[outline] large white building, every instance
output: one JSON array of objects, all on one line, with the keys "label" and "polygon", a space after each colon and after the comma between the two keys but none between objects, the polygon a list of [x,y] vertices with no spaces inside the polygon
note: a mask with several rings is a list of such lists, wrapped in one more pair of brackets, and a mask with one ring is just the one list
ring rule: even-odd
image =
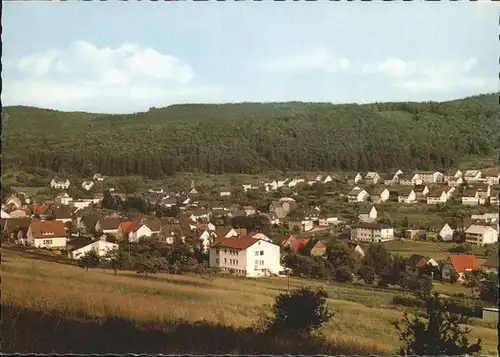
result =
[{"label": "large white building", "polygon": [[465,242],[475,245],[480,246],[487,244],[492,244],[498,241],[498,232],[493,228],[489,226],[475,225],[470,225],[465,231]]},{"label": "large white building", "polygon": [[41,248],[65,248],[67,243],[67,236],[65,226],[63,222],[54,220],[50,221],[32,220],[27,233],[27,241],[29,245]]},{"label": "large white building", "polygon": [[361,223],[353,224],[351,227],[351,240],[363,241],[368,242],[382,242],[392,240],[394,239],[394,229],[386,225],[378,223],[369,223],[363,222]]},{"label": "large white building", "polygon": [[92,250],[93,250],[101,257],[105,256],[108,252],[114,249],[118,249],[118,244],[114,243],[108,242],[104,239],[99,239],[101,240],[96,241],[78,249],[71,251],[71,259],[79,259]]},{"label": "large white building", "polygon": [[249,236],[242,237],[220,238],[210,246],[209,261],[210,267],[216,267],[224,271],[250,277],[256,277],[274,275],[278,275],[282,268],[280,262],[280,247],[270,242],[253,238]]}]

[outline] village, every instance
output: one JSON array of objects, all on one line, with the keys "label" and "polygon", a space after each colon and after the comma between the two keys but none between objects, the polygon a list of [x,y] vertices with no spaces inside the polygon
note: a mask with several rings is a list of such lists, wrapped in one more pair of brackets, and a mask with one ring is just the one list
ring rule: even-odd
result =
[{"label": "village", "polygon": [[[396,240],[459,243],[475,247],[493,246],[498,240],[498,181],[500,176],[498,169],[485,172],[480,170],[403,173],[400,169],[393,174],[361,173],[346,176],[324,174],[275,180],[260,180],[255,184],[243,184],[238,187],[214,187],[210,193],[212,200],[207,202],[207,194],[199,192],[194,182],[183,192],[172,192],[159,188],[135,194],[169,213],[162,217],[154,213],[122,212],[104,207],[103,200],[116,199],[121,202],[130,196],[109,188],[104,192],[95,192],[94,198],[74,199],[66,193],[72,183],[68,180],[52,179],[49,185],[57,194],[54,200],[42,202],[32,199],[21,192],[6,198],[2,205],[2,229],[4,241],[15,245],[53,251],[77,261],[91,250],[95,250],[102,256],[120,244],[129,244],[153,237],[166,245],[187,244],[209,256],[208,263],[210,267],[248,277],[284,275],[287,268],[282,265],[282,251],[323,257],[327,249],[327,240],[333,236],[346,241],[361,255],[369,243],[383,243]],[[454,203],[465,207],[484,206],[488,211],[425,229],[395,226],[380,217],[377,207],[386,202],[407,206],[416,204],[439,205]],[[346,219],[340,215],[323,213],[320,206],[312,207],[296,202],[297,189],[304,186],[314,187],[331,185],[338,182],[345,187],[338,195],[347,205],[367,204],[370,208],[353,219]],[[449,266],[453,267],[461,277],[466,270],[479,269],[479,262],[470,249],[466,254],[451,254],[446,261],[440,263],[442,278],[449,279]],[[241,206],[232,201],[237,190],[244,195],[255,190],[274,195],[266,210],[251,206]],[[408,259],[408,269],[414,271],[417,264],[439,266],[437,260],[415,251]],[[79,185],[88,192],[108,180],[104,175],[97,174]],[[498,268],[498,254],[492,254],[487,261],[483,260],[481,268],[496,272]],[[285,187],[289,196],[276,198]],[[244,224],[253,218],[259,222],[250,226]]]}]

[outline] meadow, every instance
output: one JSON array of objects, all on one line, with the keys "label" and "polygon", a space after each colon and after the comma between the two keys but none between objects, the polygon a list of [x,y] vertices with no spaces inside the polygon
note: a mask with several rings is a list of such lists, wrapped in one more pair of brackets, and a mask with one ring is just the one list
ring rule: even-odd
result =
[{"label": "meadow", "polygon": [[[326,283],[289,278],[240,279],[229,277],[216,277],[160,274],[148,279],[137,276],[136,272],[120,271],[116,277],[112,271],[104,269],[92,269],[87,272],[77,267],[39,260],[29,259],[16,252],[2,250],[2,303],[4,311],[4,330],[9,323],[17,332],[4,335],[3,345],[15,349],[15,339],[26,333],[27,324],[19,311],[29,311],[30,315],[53,311],[76,324],[83,317],[97,321],[103,318],[123,319],[139,326],[162,326],[167,335],[179,334],[181,325],[194,341],[180,345],[181,337],[171,338],[169,348],[163,350],[184,353],[206,353],[267,352],[249,347],[250,332],[244,330],[269,313],[276,294],[302,286],[322,286],[329,294],[328,304],[336,316],[321,330],[330,345],[307,350],[301,349],[302,353],[371,354],[396,354],[400,344],[396,331],[391,325],[391,321],[403,318],[403,309],[390,304],[395,291],[332,283]],[[472,338],[483,338],[483,354],[496,354],[497,332],[478,320],[472,320]],[[207,339],[213,335],[206,326],[197,333],[192,330],[203,320],[221,329],[226,326],[224,337],[216,335],[228,344],[227,350],[222,351],[220,346],[210,345],[203,346],[194,336],[202,335]],[[299,353],[297,347],[281,340],[279,347],[261,344],[270,353]],[[54,326],[63,326],[66,334],[64,339],[78,345],[78,340],[64,323],[54,321]],[[244,332],[246,337],[231,345],[229,329]],[[244,340],[248,347],[236,347]],[[94,352],[78,350],[75,346],[72,352]],[[80,334],[81,338],[89,340],[89,336]],[[135,329],[131,336],[139,336]],[[32,327],[41,331],[47,328]],[[154,346],[154,341],[144,348]]]}]

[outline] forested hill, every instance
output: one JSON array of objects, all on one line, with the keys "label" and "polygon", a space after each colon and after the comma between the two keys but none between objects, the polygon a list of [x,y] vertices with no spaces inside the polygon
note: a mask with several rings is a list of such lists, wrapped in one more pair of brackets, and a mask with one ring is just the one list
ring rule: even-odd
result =
[{"label": "forested hill", "polygon": [[499,110],[497,93],[441,103],[431,102],[379,103],[363,105],[336,105],[324,103],[249,103],[210,105],[175,105],[142,113],[113,115],[55,111],[30,107],[4,107],[2,113],[4,166],[23,170],[48,169],[58,173],[89,175],[95,172],[116,176],[138,174],[153,178],[181,171],[201,171],[211,173],[253,173],[273,169],[299,171],[334,170],[387,170],[395,168],[418,169],[446,168],[455,165],[465,155],[488,156],[499,147],[500,126],[497,117]]}]

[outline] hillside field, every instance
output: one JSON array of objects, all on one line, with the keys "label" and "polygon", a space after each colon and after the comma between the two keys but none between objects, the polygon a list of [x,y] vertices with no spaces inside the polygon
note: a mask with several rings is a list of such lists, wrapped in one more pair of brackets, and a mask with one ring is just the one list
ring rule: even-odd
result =
[{"label": "hillside field", "polygon": [[[172,334],[178,321],[183,320],[193,324],[197,321],[205,320],[211,323],[238,328],[248,327],[268,313],[276,295],[287,290],[288,278],[243,279],[239,278],[158,274],[152,278],[144,279],[129,271],[119,271],[116,277],[111,270],[93,269],[86,272],[82,268],[45,261],[28,259],[19,253],[3,249],[1,253],[2,304],[8,307],[9,321],[4,311],[4,325],[18,326],[3,338],[2,345],[12,348],[25,327],[20,317],[18,322],[11,316],[11,309],[28,309],[32,313],[57,311],[57,315],[69,320],[81,320],[82,316],[93,316],[94,321],[102,317],[119,317],[133,321],[140,326],[151,324],[165,325]],[[403,315],[401,308],[397,308],[391,304],[394,291],[334,283],[330,284],[290,278],[291,289],[302,286],[323,286],[329,295],[328,305],[336,313],[332,320],[322,331],[332,344],[331,353],[358,354],[395,354],[400,344],[396,331],[391,325],[391,321],[401,319]],[[497,330],[473,318],[472,337],[483,339],[483,354],[496,354]],[[175,347],[177,352],[190,353],[215,352],[204,350],[193,336],[193,340],[180,347]],[[65,342],[57,341],[62,346],[78,338],[65,328]],[[33,346],[49,342],[34,339],[27,344]],[[438,291],[446,291],[446,286],[439,286]],[[224,353],[238,352],[233,348]]]}]

